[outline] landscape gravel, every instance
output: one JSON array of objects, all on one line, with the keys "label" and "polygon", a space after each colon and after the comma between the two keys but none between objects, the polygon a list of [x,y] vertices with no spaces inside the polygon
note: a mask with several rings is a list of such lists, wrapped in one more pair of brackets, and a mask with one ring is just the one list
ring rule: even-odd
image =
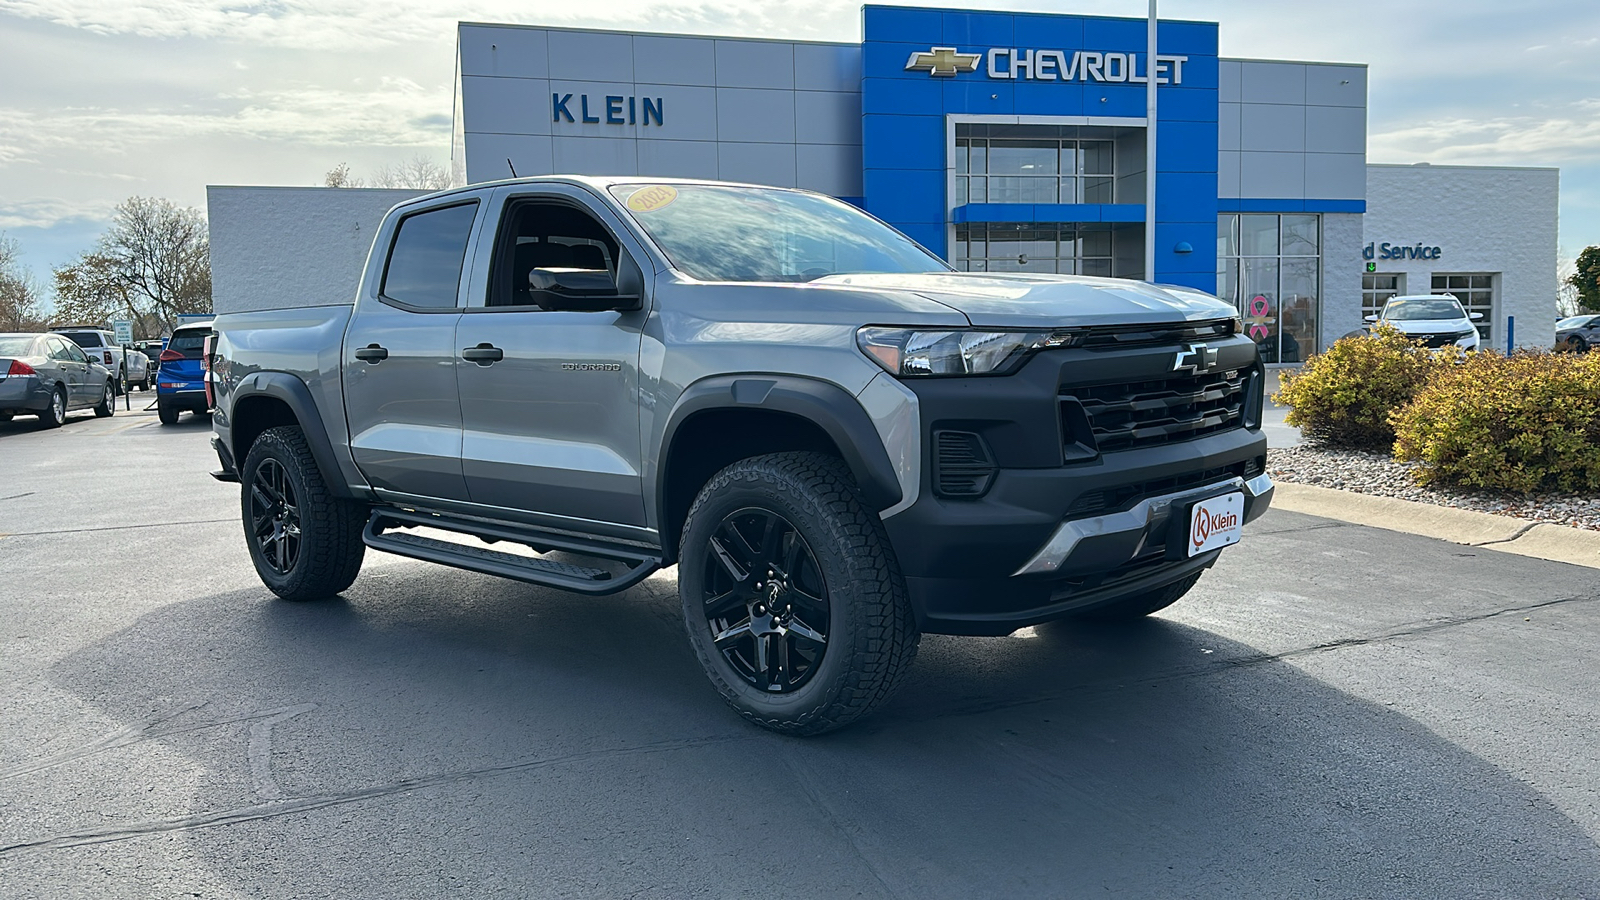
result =
[{"label": "landscape gravel", "polygon": [[1525,495],[1418,486],[1413,475],[1414,464],[1397,462],[1385,454],[1334,449],[1306,444],[1291,448],[1268,450],[1268,471],[1277,480],[1422,502],[1600,531],[1600,496],[1565,493],[1550,493]]}]

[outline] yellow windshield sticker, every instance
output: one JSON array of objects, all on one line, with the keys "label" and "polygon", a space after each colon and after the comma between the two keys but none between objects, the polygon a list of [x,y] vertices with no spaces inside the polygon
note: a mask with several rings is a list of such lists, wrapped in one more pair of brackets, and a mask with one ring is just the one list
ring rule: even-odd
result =
[{"label": "yellow windshield sticker", "polygon": [[675,188],[667,185],[657,185],[639,189],[628,198],[626,205],[632,212],[652,212],[666,207],[677,199],[678,193]]}]

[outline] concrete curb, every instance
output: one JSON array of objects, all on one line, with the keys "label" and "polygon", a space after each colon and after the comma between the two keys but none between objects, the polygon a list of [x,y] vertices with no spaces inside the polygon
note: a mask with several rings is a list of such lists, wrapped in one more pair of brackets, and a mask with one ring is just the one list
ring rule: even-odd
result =
[{"label": "concrete curb", "polygon": [[1485,549],[1600,569],[1600,532],[1413,501],[1285,482],[1276,482],[1272,504],[1274,508],[1427,537]]}]

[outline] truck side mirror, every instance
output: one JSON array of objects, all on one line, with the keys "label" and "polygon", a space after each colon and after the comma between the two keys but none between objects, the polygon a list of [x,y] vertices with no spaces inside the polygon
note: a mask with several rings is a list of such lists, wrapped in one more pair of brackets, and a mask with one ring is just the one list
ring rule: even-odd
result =
[{"label": "truck side mirror", "polygon": [[1376,323],[1380,318],[1376,315],[1366,315],[1363,320],[1369,323]]},{"label": "truck side mirror", "polygon": [[530,293],[541,308],[554,311],[626,311],[640,309],[642,293],[642,276],[631,259],[624,253],[619,261],[620,278],[615,282],[609,270],[552,267],[532,269],[529,274]]},{"label": "truck side mirror", "polygon": [[1479,312],[1469,312],[1468,315],[1469,319],[1474,321],[1483,320],[1483,314]]}]

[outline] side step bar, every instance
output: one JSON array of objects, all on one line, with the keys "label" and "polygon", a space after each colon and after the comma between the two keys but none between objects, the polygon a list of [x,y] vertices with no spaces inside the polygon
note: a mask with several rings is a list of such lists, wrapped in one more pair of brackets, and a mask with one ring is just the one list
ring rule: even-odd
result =
[{"label": "side step bar", "polygon": [[[661,567],[660,556],[642,547],[454,517],[392,508],[375,508],[363,533],[363,542],[373,549],[445,565],[588,595],[614,594],[638,584]],[[627,572],[616,576],[603,569],[539,559],[483,548],[466,546],[423,536],[388,531],[413,526],[435,528],[492,540],[505,540],[529,546],[540,553],[560,551],[621,562],[630,567]]]}]

